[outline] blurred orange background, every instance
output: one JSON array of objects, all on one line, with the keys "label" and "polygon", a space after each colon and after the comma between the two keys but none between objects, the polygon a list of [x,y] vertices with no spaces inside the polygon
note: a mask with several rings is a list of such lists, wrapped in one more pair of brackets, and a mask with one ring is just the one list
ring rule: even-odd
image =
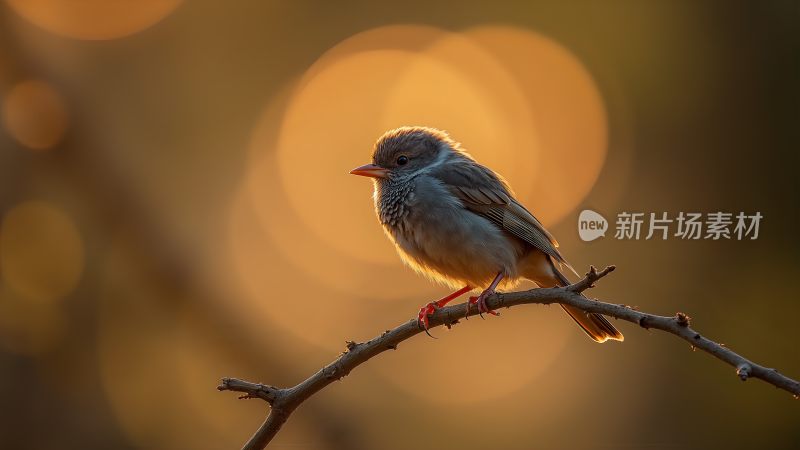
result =
[{"label": "blurred orange background", "polygon": [[[800,7],[788,1],[753,4],[624,1],[578,4],[551,2],[434,3],[320,2],[173,0],[3,0],[0,4],[0,392],[0,444],[9,449],[77,448],[218,449],[239,447],[266,417],[267,405],[214,390],[220,377],[232,376],[283,386],[294,385],[342,352],[345,340],[365,340],[412,317],[421,305],[447,292],[403,267],[373,214],[371,184],[346,172],[369,161],[372,144],[383,131],[406,124],[444,128],[476,158],[506,176],[520,198],[560,240],[562,252],[577,270],[614,263],[619,269],[590,294],[659,314],[687,312],[699,331],[768,366],[800,377],[795,331],[800,308],[790,281],[798,272],[797,87]],[[275,440],[274,447],[319,449],[484,448],[604,449],[613,448],[795,448],[800,440],[798,402],[761,381],[740,382],[732,369],[673,338],[619,322],[627,341],[596,346],[556,308],[531,306],[438,332],[439,340],[415,338],[371,361],[302,405]],[[760,236],[753,241],[616,240],[580,241],[576,215],[587,207],[613,218],[618,211],[763,213]]]}]

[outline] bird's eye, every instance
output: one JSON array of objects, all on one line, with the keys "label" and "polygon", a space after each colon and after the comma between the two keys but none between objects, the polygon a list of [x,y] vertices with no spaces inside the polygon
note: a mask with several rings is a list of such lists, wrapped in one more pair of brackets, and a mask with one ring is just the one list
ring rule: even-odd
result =
[{"label": "bird's eye", "polygon": [[405,165],[408,161],[408,157],[404,155],[402,155],[398,157],[396,162],[397,162],[398,165]]}]

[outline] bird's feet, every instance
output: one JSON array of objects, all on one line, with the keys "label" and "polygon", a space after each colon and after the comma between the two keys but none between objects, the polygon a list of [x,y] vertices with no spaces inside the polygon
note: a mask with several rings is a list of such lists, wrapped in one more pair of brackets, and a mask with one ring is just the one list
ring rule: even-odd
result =
[{"label": "bird's feet", "polygon": [[438,310],[454,299],[471,290],[472,286],[465,286],[465,287],[437,301],[428,303],[419,310],[418,317],[418,325],[428,336],[433,337],[429,331],[429,317],[434,314]]},{"label": "bird's feet", "polygon": [[441,306],[439,306],[438,302],[431,302],[421,308],[420,308],[418,316],[418,326],[425,331],[428,336],[433,338],[429,331],[429,316],[433,315]]},{"label": "bird's feet", "polygon": [[490,309],[486,303],[486,299],[490,296],[495,293],[495,290],[490,288],[484,291],[477,297],[473,296],[469,298],[469,301],[467,307],[467,315],[468,317],[471,311],[472,305],[477,305],[478,311],[481,318],[483,319],[483,313],[487,313],[492,315],[499,316],[499,312]]},{"label": "bird's feet", "polygon": [[482,319],[484,320],[483,313],[488,313],[499,317],[499,313],[493,310],[489,309],[486,303],[486,299],[490,296],[495,293],[495,290],[504,277],[504,272],[501,271],[497,274],[492,282],[487,289],[482,292],[478,297],[470,297],[469,301],[467,304],[466,319],[470,314],[472,304],[477,304],[479,313]]}]

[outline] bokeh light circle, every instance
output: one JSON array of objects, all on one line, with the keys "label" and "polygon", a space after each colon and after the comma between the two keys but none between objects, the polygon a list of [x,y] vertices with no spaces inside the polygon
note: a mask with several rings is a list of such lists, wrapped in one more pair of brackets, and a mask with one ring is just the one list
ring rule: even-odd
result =
[{"label": "bokeh light circle", "polygon": [[68,116],[65,104],[59,93],[46,82],[35,80],[28,80],[17,84],[6,95],[3,104],[2,116],[4,125],[8,132],[21,144],[33,150],[45,150],[53,147],[61,140],[68,126]]},{"label": "bokeh light circle", "polygon": [[[511,179],[523,176],[524,171],[535,173],[537,149],[534,124],[515,82],[498,63],[478,45],[457,34],[442,31],[426,47],[408,49],[386,48],[352,52],[332,51],[332,56],[323,55],[300,84],[288,106],[282,123],[277,151],[281,179],[292,207],[319,239],[346,255],[374,263],[394,264],[397,260],[393,252],[376,250],[384,247],[385,237],[376,223],[370,200],[371,185],[363,179],[344,180],[350,168],[369,161],[372,144],[385,130],[408,124],[422,124],[447,130],[474,154]],[[352,46],[360,40],[372,41],[377,33],[415,34],[417,27],[395,28],[372,30],[350,38],[341,45]]]},{"label": "bokeh light circle", "polygon": [[380,129],[385,130],[402,125],[422,124],[446,130],[458,141],[481,163],[500,173],[513,186],[517,197],[528,198],[531,194],[531,177],[538,173],[538,161],[540,156],[539,131],[520,87],[499,60],[463,34],[448,33],[427,47],[422,54],[401,70],[402,76],[392,87],[384,108]]},{"label": "bokeh light circle", "polygon": [[71,38],[86,40],[105,40],[123,37],[139,32],[155,24],[171,13],[181,4],[182,0],[10,0],[6,0],[9,6],[21,16],[30,22],[52,33]]},{"label": "bokeh light circle", "polygon": [[563,46],[551,39],[526,29],[508,26],[483,26],[467,30],[465,34],[496,56],[515,79],[522,90],[534,117],[542,150],[539,159],[539,171],[529,179],[532,195],[520,198],[546,226],[561,220],[585,198],[595,184],[606,159],[608,142],[608,119],[602,96],[592,76],[576,56]]},{"label": "bokeh light circle", "polygon": [[84,268],[85,257],[82,239],[75,225],[69,216],[56,207],[44,202],[33,201],[18,205],[5,214],[0,229],[0,270],[3,282],[16,292],[32,301],[49,302],[62,298],[73,290],[79,281]]}]

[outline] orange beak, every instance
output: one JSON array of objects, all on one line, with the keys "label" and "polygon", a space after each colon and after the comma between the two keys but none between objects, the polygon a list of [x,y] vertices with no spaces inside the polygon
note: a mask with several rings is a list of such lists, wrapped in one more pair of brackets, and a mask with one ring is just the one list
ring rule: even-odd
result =
[{"label": "orange beak", "polygon": [[376,178],[387,178],[389,170],[373,164],[367,164],[362,166],[361,166],[354,169],[349,172],[351,174],[369,177]]}]

